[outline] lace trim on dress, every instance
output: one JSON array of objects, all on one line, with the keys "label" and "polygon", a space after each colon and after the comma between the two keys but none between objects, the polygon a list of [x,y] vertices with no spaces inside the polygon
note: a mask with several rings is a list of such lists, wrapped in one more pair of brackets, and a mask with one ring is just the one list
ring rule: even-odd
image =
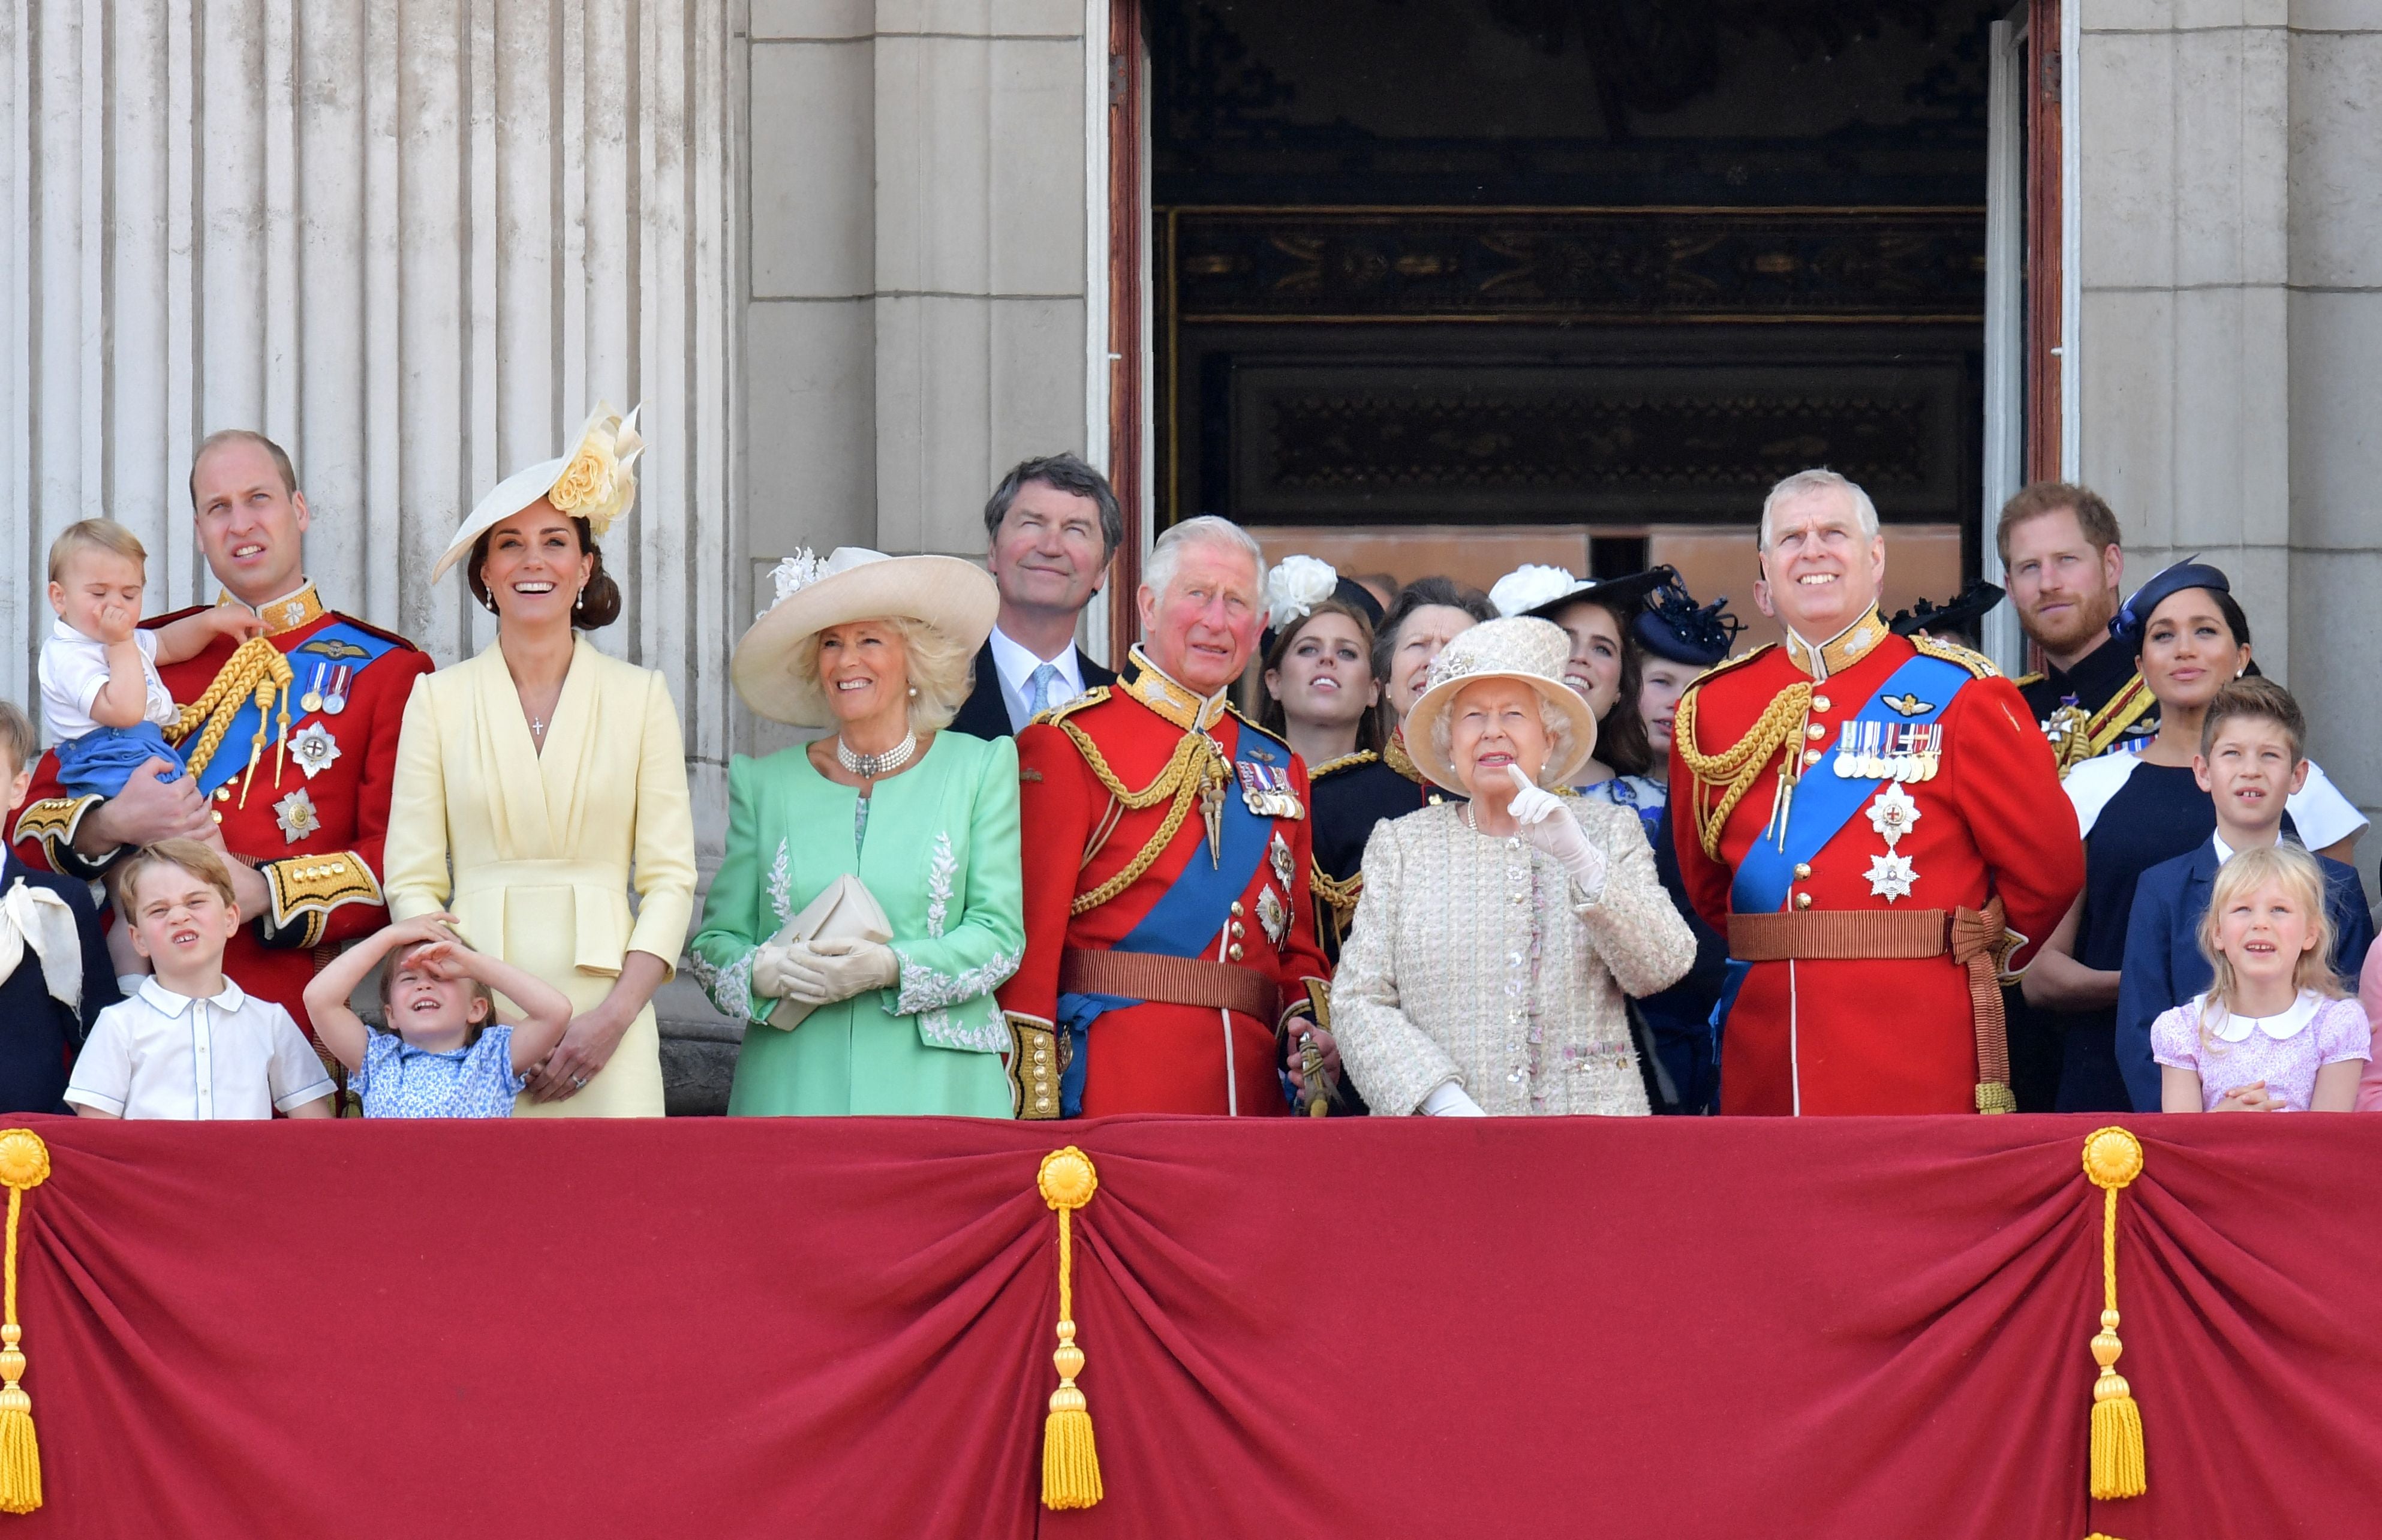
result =
[{"label": "lace trim on dress", "polygon": [[758,947],[745,949],[733,962],[719,967],[699,955],[689,954],[688,969],[718,1010],[734,1020],[755,1021],[751,991],[752,971]]}]

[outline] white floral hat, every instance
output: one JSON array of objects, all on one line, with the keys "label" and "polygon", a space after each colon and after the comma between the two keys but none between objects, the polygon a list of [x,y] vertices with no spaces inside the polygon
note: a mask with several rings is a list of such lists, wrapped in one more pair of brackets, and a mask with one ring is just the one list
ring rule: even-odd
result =
[{"label": "white floral hat", "polygon": [[1288,555],[1267,571],[1266,598],[1269,628],[1278,630],[1312,613],[1317,605],[1334,597],[1339,584],[1338,574],[1331,565],[1310,555]]},{"label": "white floral hat", "polygon": [[968,561],[939,555],[890,556],[869,548],[838,548],[824,561],[806,548],[780,561],[770,575],[776,596],[737,644],[731,660],[731,678],[738,694],[752,710],[772,720],[805,727],[829,726],[835,719],[815,679],[797,676],[790,664],[801,642],[831,625],[899,617],[919,622],[976,650],[987,641],[999,610],[999,589],[990,574]]},{"label": "white floral hat", "polygon": [[1434,725],[1466,687],[1485,679],[1511,679],[1524,684],[1561,712],[1571,724],[1570,753],[1560,759],[1551,758],[1539,776],[1542,785],[1567,786],[1594,753],[1598,724],[1585,700],[1562,677],[1571,651],[1569,636],[1553,622],[1534,617],[1519,616],[1491,621],[1469,628],[1449,641],[1430,668],[1429,685],[1406,716],[1405,737],[1406,749],[1418,770],[1442,787],[1464,796],[1470,792],[1438,747]]},{"label": "white floral hat", "polygon": [[564,514],[587,518],[594,536],[603,538],[634,504],[637,488],[634,468],[645,446],[636,427],[637,408],[623,416],[601,400],[564,455],[532,465],[507,477],[482,499],[460,527],[434,568],[431,580],[436,583],[489,529],[545,499]]}]

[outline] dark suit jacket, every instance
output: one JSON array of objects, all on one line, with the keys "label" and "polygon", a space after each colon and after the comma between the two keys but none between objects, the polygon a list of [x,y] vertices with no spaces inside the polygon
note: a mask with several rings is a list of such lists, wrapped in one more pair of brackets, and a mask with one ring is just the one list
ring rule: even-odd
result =
[{"label": "dark suit jacket", "polygon": [[0,1113],[70,1114],[63,1100],[71,1061],[99,1012],[120,999],[101,924],[84,882],[27,867],[13,852],[0,851],[0,894],[20,882],[55,893],[65,901],[75,917],[82,974],[80,1010],[70,1010],[49,994],[40,957],[28,945],[15,971],[0,984]]},{"label": "dark suit jacket", "polygon": [[[2135,1111],[2154,1113],[2162,1109],[2162,1070],[2152,1055],[2151,1029],[2158,1015],[2209,989],[2214,972],[2197,946],[2197,930],[2208,906],[2218,865],[2213,839],[2188,854],[2151,867],[2139,878],[2124,953],[2116,1034],[2117,1055]],[[2337,935],[2331,964],[2353,989],[2375,932],[2360,880],[2348,864],[2318,856],[2327,882],[2327,906]]]},{"label": "dark suit jacket", "polygon": [[[1013,734],[989,641],[981,647],[975,662],[975,687],[951,725],[952,730],[989,740]],[[1095,663],[1077,647],[1077,663],[1087,688],[1113,684],[1117,674]]]}]

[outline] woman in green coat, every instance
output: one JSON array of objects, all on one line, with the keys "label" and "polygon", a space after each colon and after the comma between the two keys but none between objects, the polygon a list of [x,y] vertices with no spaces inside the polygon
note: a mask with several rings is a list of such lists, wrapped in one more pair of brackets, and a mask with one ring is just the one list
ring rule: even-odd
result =
[{"label": "woman in green coat", "polygon": [[[818,742],[731,764],[727,846],[692,948],[698,975],[720,1010],[748,1023],[729,1105],[731,1115],[954,1115],[1010,1117],[1014,1103],[1002,1056],[1013,1044],[994,992],[1018,967],[1023,949],[1017,767],[1013,744],[942,732],[972,685],[972,664],[998,610],[993,580],[968,562],[935,556],[894,558],[846,547],[822,563],[805,551],[777,569],[778,599],[738,644],[731,670],[739,694],[756,713],[799,726],[835,728]],[[847,923],[804,941],[780,932],[839,881],[854,876],[882,911],[890,942],[864,939]]]}]

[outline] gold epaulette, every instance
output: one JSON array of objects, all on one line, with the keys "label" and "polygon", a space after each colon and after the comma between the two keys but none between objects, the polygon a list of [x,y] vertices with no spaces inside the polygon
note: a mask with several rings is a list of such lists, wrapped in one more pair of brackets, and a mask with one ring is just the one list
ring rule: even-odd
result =
[{"label": "gold epaulette", "polygon": [[1309,767],[1308,772],[1311,784],[1332,775],[1356,769],[1379,760],[1381,756],[1372,750],[1358,750],[1348,754],[1337,757],[1320,765]]},{"label": "gold epaulette", "polygon": [[338,851],[260,863],[257,869],[265,880],[270,896],[270,929],[277,933],[303,924],[305,932],[297,944],[313,945],[319,942],[332,910],[350,903],[383,904],[383,891],[368,866],[353,852]]},{"label": "gold epaulette", "polygon": [[2048,676],[2041,671],[2035,671],[2015,678],[2012,684],[2022,689],[2043,682]]},{"label": "gold epaulette", "polygon": [[1976,678],[2001,677],[1999,669],[1983,655],[1967,647],[1922,634],[1909,638],[1918,651],[1924,655],[1955,663],[1966,669]]},{"label": "gold epaulette", "polygon": [[1032,718],[1028,725],[1054,725],[1071,715],[1106,701],[1111,693],[1109,685],[1091,686],[1085,694],[1074,699],[1050,708]]},{"label": "gold epaulette", "polygon": [[1753,662],[1779,647],[1778,643],[1767,643],[1742,653],[1733,656],[1707,669],[1694,679],[1687,688],[1693,690],[1713,679]]}]

